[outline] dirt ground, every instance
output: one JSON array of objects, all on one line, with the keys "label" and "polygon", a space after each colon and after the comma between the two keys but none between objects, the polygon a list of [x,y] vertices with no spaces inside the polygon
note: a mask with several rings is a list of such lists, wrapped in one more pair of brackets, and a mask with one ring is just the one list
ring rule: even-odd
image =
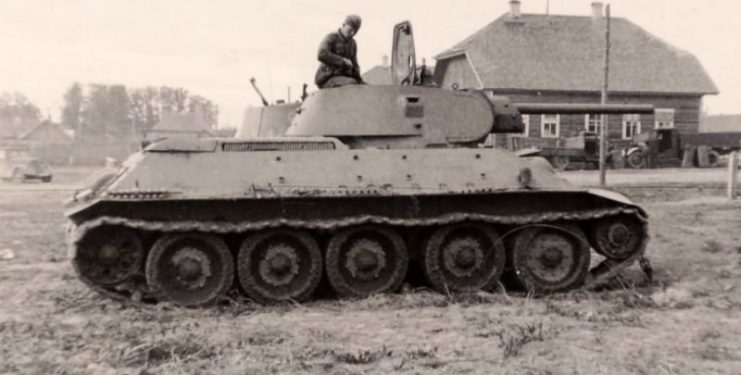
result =
[{"label": "dirt ground", "polygon": [[[315,373],[491,374],[630,373],[662,374],[685,373],[741,374],[741,202],[732,203],[723,198],[720,182],[696,176],[691,181],[704,181],[702,185],[671,183],[666,187],[616,187],[643,205],[651,216],[651,237],[648,252],[656,273],[654,283],[647,286],[636,267],[622,276],[622,286],[600,291],[571,293],[536,299],[502,293],[467,296],[445,296],[418,289],[356,301],[322,300],[305,304],[271,307],[235,303],[204,309],[182,309],[168,304],[128,306],[98,296],[77,281],[66,258],[65,225],[61,204],[83,171],[69,171],[53,185],[0,186],[0,250],[11,249],[16,258],[0,262],[0,373],[120,374],[177,373]],[[597,179],[594,174],[582,178],[588,183]]]}]

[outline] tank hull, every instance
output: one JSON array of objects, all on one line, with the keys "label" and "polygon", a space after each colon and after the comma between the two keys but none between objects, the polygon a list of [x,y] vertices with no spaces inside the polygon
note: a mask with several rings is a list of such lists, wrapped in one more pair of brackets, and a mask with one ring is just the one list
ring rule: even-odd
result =
[{"label": "tank hull", "polygon": [[[70,252],[81,279],[93,288],[116,297],[166,299],[188,306],[211,302],[229,290],[246,291],[249,297],[262,302],[309,298],[325,271],[338,294],[356,297],[395,289],[404,281],[408,261],[420,264],[433,288],[444,290],[471,290],[495,287],[503,271],[515,273],[527,289],[547,293],[598,284],[642,256],[648,239],[646,212],[618,193],[572,187],[549,168],[495,149],[348,150],[331,138],[281,140],[212,140],[164,142],[131,157],[117,173],[69,202],[66,214],[73,224]],[[605,260],[589,274],[587,270],[590,245]],[[536,261],[525,255],[532,246],[543,254]],[[611,249],[610,241],[625,243],[629,251]],[[366,279],[389,277],[383,283],[367,284]],[[241,288],[231,285],[235,272]],[[206,273],[191,280],[192,274],[205,269]],[[290,288],[283,285],[286,279],[297,285]],[[219,280],[210,282],[213,275],[221,275]],[[364,269],[379,269],[366,275]],[[395,271],[382,271],[393,265]]]}]

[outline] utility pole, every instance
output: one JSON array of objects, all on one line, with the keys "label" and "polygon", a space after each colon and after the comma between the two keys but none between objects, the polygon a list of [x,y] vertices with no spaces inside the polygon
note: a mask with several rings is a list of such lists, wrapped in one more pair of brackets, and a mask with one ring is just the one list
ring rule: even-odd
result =
[{"label": "utility pole", "polygon": [[[610,4],[607,4],[605,9],[606,15],[605,49],[604,52],[604,80],[601,95],[601,104],[607,104],[608,96],[609,70],[610,44]],[[603,114],[600,117],[600,139],[599,158],[600,180],[600,186],[606,186],[606,167],[605,163],[606,157],[608,131],[607,120],[608,120],[607,115]]]}]

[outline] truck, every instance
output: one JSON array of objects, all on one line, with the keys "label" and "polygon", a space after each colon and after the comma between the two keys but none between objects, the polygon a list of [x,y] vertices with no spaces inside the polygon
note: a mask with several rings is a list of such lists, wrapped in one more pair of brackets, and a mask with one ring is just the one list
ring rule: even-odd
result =
[{"label": "truck", "polygon": [[741,132],[707,133],[679,133],[676,129],[669,128],[665,129],[653,129],[647,132],[634,136],[624,150],[625,164],[631,168],[648,168],[666,166],[677,167],[681,165],[687,166],[710,167],[716,166],[720,163],[722,156],[734,151],[741,149]]}]

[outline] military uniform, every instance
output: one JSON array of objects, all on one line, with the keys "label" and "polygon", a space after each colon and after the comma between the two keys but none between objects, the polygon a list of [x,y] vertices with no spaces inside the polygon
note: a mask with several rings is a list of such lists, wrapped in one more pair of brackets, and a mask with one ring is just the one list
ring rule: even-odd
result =
[{"label": "military uniform", "polygon": [[[354,39],[345,37],[339,30],[327,35],[320,44],[318,54],[318,59],[321,63],[315,75],[315,83],[320,88],[325,88],[341,86],[347,84],[357,84],[362,83],[362,79],[360,75],[360,69],[357,60],[357,46]],[[342,58],[348,58],[352,63],[352,67],[345,65]]]}]

